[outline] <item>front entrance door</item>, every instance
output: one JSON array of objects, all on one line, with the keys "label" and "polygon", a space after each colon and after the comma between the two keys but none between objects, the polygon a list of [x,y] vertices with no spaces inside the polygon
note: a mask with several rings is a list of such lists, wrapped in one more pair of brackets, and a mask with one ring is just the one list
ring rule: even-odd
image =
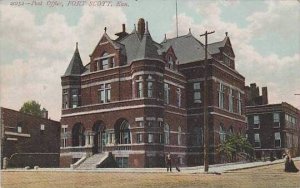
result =
[{"label": "front entrance door", "polygon": [[96,123],[93,127],[93,132],[95,133],[94,138],[94,142],[93,151],[94,155],[96,153],[102,153],[104,151],[105,141],[105,127],[100,123]]}]

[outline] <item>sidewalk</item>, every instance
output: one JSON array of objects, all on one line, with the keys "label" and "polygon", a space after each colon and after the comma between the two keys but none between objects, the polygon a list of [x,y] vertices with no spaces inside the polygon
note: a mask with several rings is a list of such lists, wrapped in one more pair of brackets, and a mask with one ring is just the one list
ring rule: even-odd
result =
[{"label": "sidewalk", "polygon": [[[82,173],[86,172],[105,173],[159,173],[166,172],[166,168],[100,168],[89,170],[79,170],[67,168],[44,168],[32,169],[28,170],[21,168],[23,169],[11,169],[1,170],[4,171],[9,172],[24,171],[33,172],[31,171],[44,172],[52,171],[71,172],[75,172]],[[222,173],[230,171],[245,169],[276,164],[283,163],[284,161],[283,159],[279,159],[272,162],[268,161],[263,162],[263,161],[258,162],[242,163],[243,162],[235,163],[220,164],[210,165],[209,168],[209,173]],[[177,172],[175,168],[173,168],[173,173],[183,173],[187,174],[204,173],[204,167],[202,166],[198,166],[194,167],[181,167],[181,172]],[[296,161],[300,160],[300,157],[297,157],[292,159]]]}]

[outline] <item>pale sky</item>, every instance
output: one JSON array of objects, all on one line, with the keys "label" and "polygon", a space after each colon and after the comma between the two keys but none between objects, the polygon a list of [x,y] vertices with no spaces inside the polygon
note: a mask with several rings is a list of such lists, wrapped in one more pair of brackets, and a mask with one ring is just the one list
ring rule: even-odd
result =
[{"label": "pale sky", "polygon": [[[79,50],[84,64],[88,63],[89,56],[102,35],[106,26],[111,38],[115,38],[114,33],[121,31],[121,25],[125,22],[127,32],[131,32],[138,19],[142,17],[149,22],[149,30],[154,40],[161,43],[166,33],[168,37],[174,37],[176,33],[175,14],[175,0],[122,0],[129,6],[117,7],[115,0],[112,7],[91,7],[87,5],[81,6],[68,6],[68,1],[58,0],[59,6],[53,7],[47,6],[47,0],[42,0],[43,4],[39,6],[26,4],[32,0],[19,0],[25,5],[15,6],[10,5],[10,1],[0,1],[0,106],[18,110],[26,100],[36,100],[49,111],[49,115],[52,119],[59,120],[61,113],[61,77],[66,69],[72,57],[76,42],[79,42]],[[210,43],[223,39],[226,31],[228,32],[236,55],[236,70],[246,78],[246,85],[256,82],[258,86],[267,86],[269,94],[269,103],[276,103],[287,102],[300,109],[300,95],[293,95],[300,92],[300,2],[295,0],[278,1],[232,0],[214,1],[178,0],[179,35],[187,34],[189,27],[196,38],[206,30],[215,30],[215,34],[209,36]]]}]

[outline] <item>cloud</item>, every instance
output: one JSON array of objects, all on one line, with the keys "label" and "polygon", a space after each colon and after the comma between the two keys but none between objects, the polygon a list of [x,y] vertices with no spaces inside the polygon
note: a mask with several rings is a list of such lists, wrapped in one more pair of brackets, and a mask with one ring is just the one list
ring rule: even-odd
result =
[{"label": "cloud", "polygon": [[[300,54],[298,53],[288,56],[280,56],[274,53],[267,55],[262,55],[255,47],[252,43],[256,37],[266,36],[273,32],[279,37],[288,37],[292,39],[294,43],[299,42],[299,13],[299,2],[283,1],[276,2],[272,1],[267,1],[267,11],[262,12],[254,12],[247,18],[248,24],[246,27],[240,27],[235,23],[223,21],[220,14],[226,9],[227,4],[221,3],[224,1],[214,1],[210,2],[202,1],[200,2],[190,1],[189,6],[197,9],[198,14],[204,19],[201,23],[195,23],[194,19],[182,13],[178,16],[180,27],[185,29],[191,27],[193,34],[197,37],[206,30],[210,31],[215,30],[215,34],[209,36],[210,42],[221,41],[224,37],[224,32],[228,31],[236,56],[236,68],[246,79],[246,85],[255,82],[260,86],[267,86],[269,91],[269,102],[274,103],[279,103],[283,101],[289,102],[300,109],[299,97],[298,99],[293,95],[300,92],[299,84],[300,80],[299,74],[300,70],[299,61],[300,63]],[[174,32],[169,31],[169,35],[174,36]],[[179,33],[187,34],[180,29],[180,31]]]},{"label": "cloud", "polygon": [[266,11],[254,13],[246,19],[250,22],[249,27],[256,36],[264,35],[267,33],[274,33],[283,37],[287,38],[291,37],[295,34],[299,33],[299,21],[300,17],[299,2],[295,1],[266,1],[268,7]]},{"label": "cloud", "polygon": [[[60,120],[61,98],[61,82],[60,78],[63,74],[71,59],[75,46],[75,42],[79,41],[79,48],[84,64],[88,63],[89,55],[100,38],[103,33],[103,28],[108,26],[108,33],[112,35],[114,33],[121,30],[121,24],[126,22],[126,17],[121,8],[112,8],[108,7],[96,8],[83,8],[82,15],[77,24],[72,26],[68,24],[64,15],[56,13],[49,13],[40,24],[35,23],[36,18],[34,14],[23,8],[4,5],[0,5],[0,16],[1,20],[0,27],[0,42],[2,46],[8,46],[13,46],[15,51],[26,53],[27,57],[16,57],[10,62],[3,63],[1,58],[0,70],[1,98],[0,105],[18,110],[25,101],[33,99],[41,103],[42,106],[49,110],[49,116],[57,120]],[[8,49],[5,53],[12,53]],[[1,50],[7,50],[1,46]]]}]

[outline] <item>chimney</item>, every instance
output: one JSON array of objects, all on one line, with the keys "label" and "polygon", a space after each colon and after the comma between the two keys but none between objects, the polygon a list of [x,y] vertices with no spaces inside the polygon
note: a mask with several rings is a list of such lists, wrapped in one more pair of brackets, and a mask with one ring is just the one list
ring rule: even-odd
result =
[{"label": "chimney", "polygon": [[48,119],[48,112],[44,107],[42,110],[42,118]]},{"label": "chimney", "polygon": [[122,32],[126,32],[125,24],[122,24]]},{"label": "chimney", "polygon": [[142,35],[143,37],[145,30],[145,20],[142,18],[140,18],[138,22],[138,33]]},{"label": "chimney", "polygon": [[262,104],[268,104],[268,94],[267,87],[262,87]]}]

